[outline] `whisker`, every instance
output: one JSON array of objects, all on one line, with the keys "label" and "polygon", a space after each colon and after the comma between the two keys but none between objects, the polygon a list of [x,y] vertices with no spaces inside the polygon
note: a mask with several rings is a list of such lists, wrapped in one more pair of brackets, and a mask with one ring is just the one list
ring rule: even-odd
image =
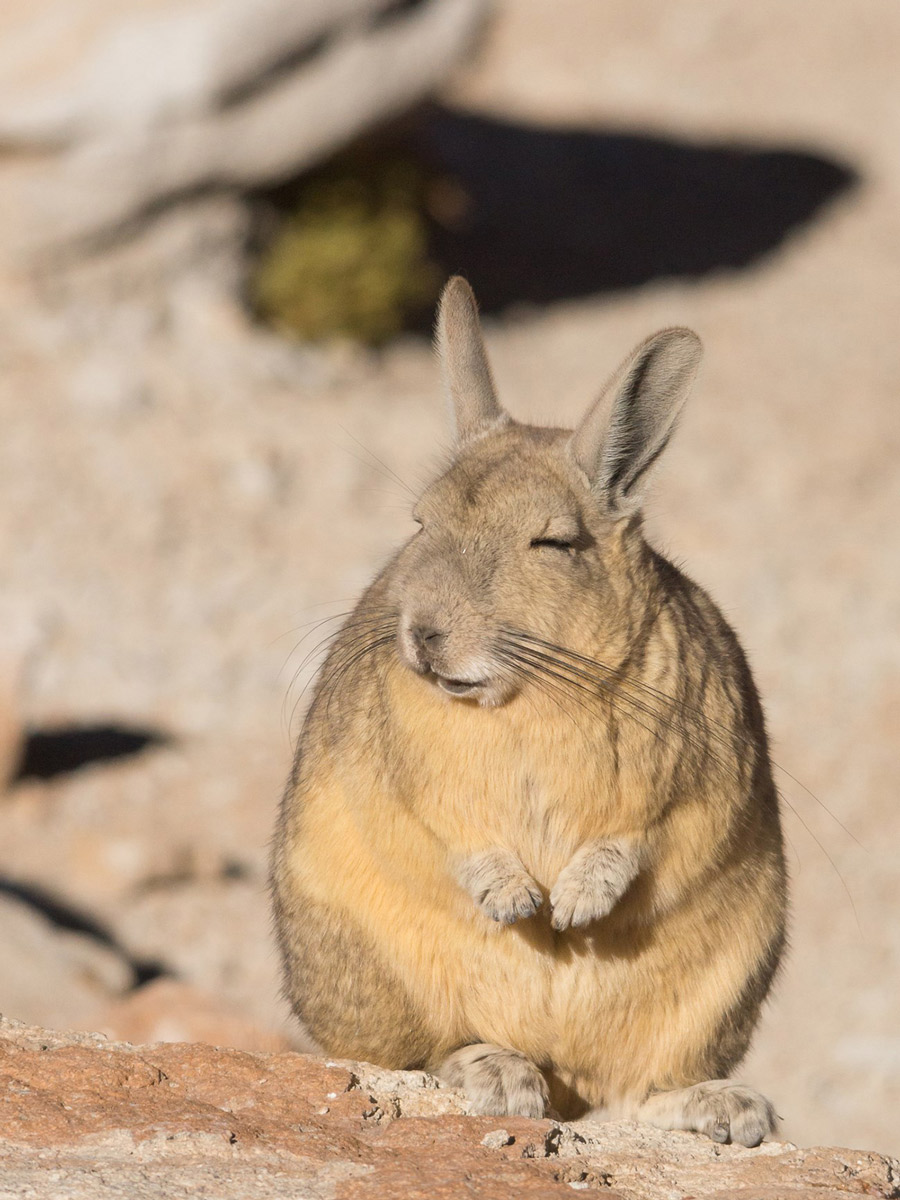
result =
[{"label": "whisker", "polygon": [[385,471],[392,478],[404,488],[406,492],[416,500],[418,499],[418,493],[405,481],[386,463],[380,458],[368,447],[343,426],[339,424],[338,426],[345,435],[349,437]]},{"label": "whisker", "polygon": [[[511,635],[571,659],[588,667],[608,672],[611,676],[620,678],[621,686],[628,686],[691,712],[707,726],[711,723],[726,731],[729,736],[738,739],[745,745],[753,747],[752,741],[690,703],[676,698],[632,676],[625,675],[608,665],[522,631],[510,630]],[[770,758],[771,765],[810,797],[835,824],[862,850],[869,853],[853,833],[824,803],[810,788],[774,759]]]},{"label": "whisker", "polygon": [[[321,689],[314,695],[314,703],[318,702],[320,698],[326,709],[326,716],[330,715],[330,699],[332,694],[348,669],[354,664],[350,659],[339,660],[335,675],[325,679],[312,675],[302,689],[292,707],[289,728],[293,730],[295,719],[299,708],[311,686],[318,680]],[[363,655],[369,647],[369,642],[363,642],[361,649]],[[354,646],[350,646],[351,651]]]},{"label": "whisker", "polygon": [[307,629],[307,631],[292,648],[279,669],[278,676],[280,677],[288,663],[306,639],[324,625],[350,616],[352,609],[332,615],[317,619],[297,627],[289,632],[294,633],[302,629]]},{"label": "whisker", "polygon": [[[355,597],[345,597],[332,600],[311,603],[300,610],[304,614],[314,608],[328,607],[348,603],[354,602]],[[297,626],[285,631],[274,638],[267,644],[266,648],[270,648],[274,644],[293,633],[306,628],[315,621],[315,618],[307,622],[303,622]],[[354,610],[347,610],[348,614]]]},{"label": "whisker", "polygon": [[[291,692],[300,676],[308,664],[317,653],[324,651],[326,646],[339,634],[341,630],[332,630],[314,646],[307,653],[293,674],[285,692],[283,707],[287,705]],[[303,698],[309,685],[314,677],[314,672],[312,677],[303,688],[292,709],[291,717],[288,726],[289,731],[299,703]]]},{"label": "whisker", "polygon": [[[630,697],[624,696],[613,696],[612,692],[608,690],[604,694],[599,687],[595,690],[553,668],[539,658],[526,658],[521,660],[527,662],[536,670],[586,694],[596,700],[605,699],[613,706],[614,699],[623,700],[627,703],[634,703]],[[622,715],[628,716],[659,741],[663,743],[664,739],[658,732],[637,719],[632,713],[626,710]],[[651,712],[650,715],[658,716]]]},{"label": "whisker", "polygon": [[[297,677],[317,653],[331,640],[340,635],[341,630],[332,630],[307,652],[294,674],[290,686],[292,686]],[[361,634],[368,628],[372,628],[370,624],[356,630],[356,635]],[[299,648],[299,644],[292,653],[292,654]]]},{"label": "whisker", "polygon": [[[327,720],[331,720],[331,705],[338,691],[338,687],[342,684],[352,669],[365,657],[376,650],[393,642],[396,634],[392,628],[390,631],[374,637],[355,649],[349,659],[339,665],[337,671],[328,679],[325,692],[321,694]],[[317,695],[316,702],[320,699]]]},{"label": "whisker", "polygon": [[[549,663],[558,668],[559,672],[570,671],[576,679],[554,672],[556,678],[567,680],[570,686],[577,687],[595,696],[604,690],[608,696],[615,693],[617,699],[636,708],[670,729],[676,730],[691,745],[712,757],[716,764],[739,782],[740,775],[707,746],[692,736],[684,720],[676,724],[651,707],[622,692],[612,679],[600,677],[557,659],[545,652],[523,646],[519,639],[533,641],[540,644],[544,641],[515,631],[504,631],[506,644],[514,646],[520,654],[536,656],[527,660],[538,670],[550,671]],[[859,932],[863,936],[855,903],[849,887],[831,855],[816,834],[790,801],[782,795],[781,799],[814,842],[838,878],[850,904]],[[544,643],[556,653],[570,656],[597,667],[601,664],[551,643]],[[709,723],[704,720],[704,730],[709,738],[727,746],[729,740],[709,729]],[[753,748],[753,742],[734,731],[729,731],[740,744]],[[674,708],[680,702],[660,692],[660,697],[664,697]],[[590,681],[598,691],[586,687],[581,678]],[[637,723],[659,738],[661,736],[638,721]],[[712,722],[727,730],[723,722]],[[633,713],[625,712],[633,720],[637,720]]]},{"label": "whisker", "polygon": [[577,725],[578,721],[577,716],[564,706],[559,698],[561,695],[573,700],[586,712],[591,711],[585,702],[576,696],[572,697],[562,688],[551,683],[542,674],[526,665],[526,660],[518,657],[511,652],[498,650],[498,657],[513,669],[515,675],[529,681],[541,692],[556,703],[559,708]]},{"label": "whisker", "polygon": [[[357,623],[352,632],[348,634],[344,643],[337,648],[337,654],[345,654],[352,651],[369,637],[390,631],[390,638],[394,636],[393,618],[389,620],[386,614],[377,612],[362,618],[358,618]],[[344,630],[338,630],[330,633],[308,652],[295,672],[286,692],[285,699],[286,704],[297,678],[315,655],[323,650],[329,641],[340,635]],[[293,727],[293,723],[299,706],[316,677],[314,672],[304,686],[292,707],[290,719],[287,724],[289,732]],[[336,666],[340,670],[342,660],[338,659]]]}]

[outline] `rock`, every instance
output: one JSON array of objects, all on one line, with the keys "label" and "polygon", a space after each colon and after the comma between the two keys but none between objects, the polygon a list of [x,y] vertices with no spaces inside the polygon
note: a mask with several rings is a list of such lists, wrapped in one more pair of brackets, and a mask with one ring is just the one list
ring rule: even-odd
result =
[{"label": "rock", "polygon": [[0,804],[4,792],[12,781],[20,763],[26,734],[23,707],[24,682],[29,661],[39,641],[39,635],[29,606],[10,603],[8,595],[0,598]]},{"label": "rock", "polygon": [[152,981],[122,997],[86,1023],[87,1028],[96,1029],[114,1040],[132,1042],[200,1042],[254,1052],[274,1052],[292,1049],[292,1043],[276,1031],[256,1024],[245,1015],[213,995],[179,980],[163,977]]},{"label": "rock", "polygon": [[203,190],[254,187],[284,179],[328,154],[371,125],[405,110],[433,89],[465,50],[483,16],[484,0],[438,0],[397,7],[388,0],[264,0],[132,4],[123,11],[97,0],[83,6],[74,29],[60,19],[58,6],[43,0],[4,19],[0,67],[0,141],[38,152],[28,166],[17,156],[0,175],[8,211],[14,223],[8,246],[20,241],[30,250],[108,231],[173,198]]},{"label": "rock", "polygon": [[[241,1014],[248,1027],[285,1032],[291,1038],[297,1029],[281,996],[281,966],[272,935],[268,890],[262,879],[219,879],[161,883],[132,900],[116,922],[117,933],[134,956],[160,963],[180,979],[207,996],[215,996],[225,1009]],[[198,1032],[186,1040],[214,1040]]]},{"label": "rock", "polygon": [[0,661],[0,802],[2,802],[2,793],[10,782],[18,766],[21,754],[24,734],[19,706],[19,695],[15,680],[7,673],[3,673],[3,665]]},{"label": "rock", "polygon": [[[209,770],[210,757],[216,757],[225,771],[230,751],[194,745],[185,752],[178,746],[157,745],[120,760],[89,762],[77,769],[46,779],[29,779],[16,784],[0,810],[0,873],[58,895],[61,889],[72,907],[120,920],[122,900],[127,897],[141,943],[165,942],[166,928],[152,924],[162,919],[163,893],[173,891],[167,910],[181,927],[190,922],[192,932],[200,932],[193,918],[178,910],[178,888],[195,883],[211,890],[206,907],[220,900],[240,920],[244,898],[253,916],[248,936],[265,937],[265,847],[286,764],[282,747],[248,779],[252,751],[247,747],[243,776],[216,778]],[[206,935],[223,942],[224,929]],[[248,885],[246,877],[252,869],[255,881]]]},{"label": "rock", "polygon": [[112,129],[140,130],[157,126],[173,116],[205,112],[233,92],[250,87],[261,72],[267,72],[293,53],[300,53],[330,31],[376,7],[364,0],[311,0],[291,6],[272,0],[251,6],[230,0],[203,5],[154,1],[114,6],[82,0],[75,20],[53,22],[53,11],[33,3],[6,16],[0,48],[0,138],[12,144],[53,147],[70,144]]},{"label": "rock", "polygon": [[513,1137],[504,1128],[487,1133],[480,1143],[489,1148],[496,1149],[507,1146],[513,1142]]},{"label": "rock", "polygon": [[358,1063],[334,1062],[297,1054],[251,1054],[194,1044],[139,1046],[108,1042],[98,1035],[66,1036],[0,1019],[0,1157],[6,1194],[64,1194],[70,1198],[188,1196],[205,1190],[224,1200],[286,1196],[363,1200],[402,1196],[416,1200],[462,1194],[483,1200],[565,1197],[575,1191],[600,1192],[611,1200],[656,1200],[661,1195],[703,1198],[735,1194],[764,1198],[832,1200],[856,1194],[886,1198],[900,1196],[900,1163],[877,1154],[827,1149],[800,1150],[788,1144],[768,1143],[754,1150],[717,1145],[691,1134],[661,1132],[631,1123],[561,1125],[553,1121],[505,1118],[500,1132],[495,1118],[466,1116],[463,1097],[422,1072],[389,1072]]},{"label": "rock", "polygon": [[12,895],[0,893],[0,1012],[10,1017],[22,1017],[65,1028],[78,1028],[104,1004],[121,995],[134,984],[134,972],[128,960],[115,948],[88,934],[60,928],[32,905]]}]

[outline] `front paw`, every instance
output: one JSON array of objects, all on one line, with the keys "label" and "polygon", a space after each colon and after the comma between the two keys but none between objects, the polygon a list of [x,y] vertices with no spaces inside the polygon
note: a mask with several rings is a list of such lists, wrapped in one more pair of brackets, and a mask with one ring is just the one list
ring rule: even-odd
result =
[{"label": "front paw", "polygon": [[543,896],[537,884],[525,874],[520,878],[513,878],[496,882],[474,897],[481,911],[498,923],[513,924],[518,920],[530,917],[541,907]]},{"label": "front paw", "polygon": [[511,924],[534,915],[543,902],[543,893],[514,854],[504,850],[494,850],[477,853],[464,860],[458,869],[457,878],[482,912],[498,923]]},{"label": "front paw", "polygon": [[573,857],[560,874],[550,894],[550,901],[553,912],[552,925],[555,930],[562,931],[570,927],[580,927],[606,916],[622,896],[638,872],[637,856],[631,848],[619,842],[601,842],[585,846]]}]

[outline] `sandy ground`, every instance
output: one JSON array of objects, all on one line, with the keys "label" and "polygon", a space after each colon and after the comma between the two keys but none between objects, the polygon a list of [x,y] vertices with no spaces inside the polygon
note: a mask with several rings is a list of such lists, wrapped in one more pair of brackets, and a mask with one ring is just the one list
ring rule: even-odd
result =
[{"label": "sandy ground", "polygon": [[[706,365],[651,502],[653,535],[720,603],[743,637],[766,702],[785,803],[794,883],[793,948],[742,1075],[772,1096],[793,1140],[900,1151],[900,950],[897,780],[900,775],[900,471],[900,155],[900,11],[892,3],[737,4],[509,0],[447,102],[524,127],[649,133],[665,141],[786,148],[850,167],[860,178],[746,264],[599,294],[576,294],[491,316],[487,333],[501,394],[516,416],[571,422],[635,341],[663,324],[690,324],[706,342]],[[344,609],[410,524],[404,496],[372,456],[412,482],[426,478],[446,440],[434,359],[426,343],[409,338],[380,355],[295,349],[247,325],[221,281],[184,275],[157,306],[126,296],[111,310],[85,293],[44,291],[41,303],[8,285],[0,298],[2,617],[4,662],[22,718],[37,729],[76,723],[154,728],[172,740],[138,757],[14,785],[0,803],[0,875],[36,900],[51,894],[75,920],[92,923],[134,960],[156,960],[268,1026],[281,1023],[263,893],[265,846],[302,704],[306,624]],[[10,1012],[40,1022],[44,1012]]]}]

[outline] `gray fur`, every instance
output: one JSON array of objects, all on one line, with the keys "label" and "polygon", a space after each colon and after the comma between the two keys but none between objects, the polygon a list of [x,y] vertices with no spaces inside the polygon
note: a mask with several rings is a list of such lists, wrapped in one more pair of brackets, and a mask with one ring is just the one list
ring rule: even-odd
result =
[{"label": "gray fur", "polygon": [[426,1066],[466,1090],[480,1112],[542,1114],[546,1103],[545,1070],[562,1117],[606,1104],[655,1121],[748,1143],[771,1129],[771,1105],[756,1094],[724,1080],[745,1054],[785,942],[786,869],[762,709],[738,639],[706,593],[646,544],[638,510],[640,488],[670,437],[699,359],[699,340],[687,330],[666,330],[646,340],[624,363],[576,432],[513,423],[497,402],[469,285],[454,279],[443,297],[437,336],[459,441],[453,463],[424,491],[414,510],[421,526],[366,591],[327,655],[304,726],[275,841],[271,880],[288,997],[310,1034],[327,1053],[398,1067]]},{"label": "gray fur", "polygon": [[469,856],[458,864],[456,876],[461,886],[468,891],[481,911],[496,922],[508,924],[530,917],[541,907],[543,900],[541,889],[528,874],[519,859],[509,850],[495,849]]},{"label": "gray fur", "polygon": [[755,1090],[726,1079],[708,1081],[682,1089],[652,1094],[637,1111],[638,1118],[663,1129],[699,1132],[720,1143],[735,1143],[749,1147],[756,1146],[775,1129],[777,1118],[771,1102]]},{"label": "gray fur", "polygon": [[553,928],[560,931],[572,927],[580,927],[607,916],[638,874],[639,856],[635,848],[624,841],[600,841],[583,846],[569,862],[558,878],[550,895]]},{"label": "gray fur", "polygon": [[[276,927],[285,963],[286,996],[301,1024],[304,1036],[317,1048],[337,1057],[358,1058],[397,1068],[423,1067],[432,1057],[437,1040],[423,1013],[419,1011],[384,958],[362,933],[321,905],[299,898],[290,914],[284,912],[276,896]],[[326,978],[321,974],[319,957],[322,946],[329,946],[331,970]],[[299,926],[305,931],[302,939],[286,936],[287,931]]]},{"label": "gray fur", "polygon": [[540,1118],[545,1115],[548,1101],[547,1083],[538,1068],[519,1052],[488,1043],[479,1043],[462,1047],[447,1058],[440,1069],[439,1075],[449,1085],[465,1092],[470,1101],[472,1112],[480,1115]]}]

